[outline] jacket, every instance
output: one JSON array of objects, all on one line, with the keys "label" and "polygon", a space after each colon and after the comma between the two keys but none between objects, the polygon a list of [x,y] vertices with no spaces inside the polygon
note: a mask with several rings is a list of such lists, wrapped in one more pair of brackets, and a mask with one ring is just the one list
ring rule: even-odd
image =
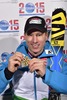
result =
[{"label": "jacket", "polygon": [[[55,56],[55,55],[51,46],[49,42],[50,41],[46,41],[46,45],[44,46],[44,50],[42,54],[37,57],[41,59],[42,58],[43,58],[47,57],[48,59],[48,61],[46,69],[46,74],[44,80],[43,78],[43,82],[47,84],[55,89],[59,92],[63,93],[67,93],[66,89],[67,90],[65,87],[67,87],[66,84],[67,75],[66,74],[66,62],[62,62],[64,63],[62,68],[62,72],[58,72],[58,71],[51,70],[50,66],[52,62],[51,63],[51,58]],[[10,56],[11,56],[10,54],[7,58],[7,61],[2,63],[2,64],[0,68],[0,94],[3,90],[4,92],[4,90],[9,82],[14,78],[9,79],[11,80],[7,80],[5,77],[4,71],[7,66],[8,66],[8,61]],[[16,51],[18,51],[22,53],[30,58],[30,57],[27,52],[27,48],[28,48],[26,44],[26,42],[24,42],[20,44]],[[20,66],[19,71],[21,71],[26,72],[26,74],[28,70],[29,70],[27,66],[25,67],[27,68],[21,68]],[[57,79],[58,77],[59,79],[60,80]],[[14,80],[13,83],[14,85]],[[21,74],[20,75],[21,77]],[[58,84],[59,83],[61,84]],[[15,87],[14,88],[15,90]]]},{"label": "jacket", "polygon": [[46,74],[44,80],[43,78],[43,82],[47,84],[58,92],[63,94],[67,94],[67,61],[64,60],[67,59],[67,55],[64,54],[63,57],[62,64],[62,68],[60,72],[55,70],[52,70],[47,68],[46,70]]}]

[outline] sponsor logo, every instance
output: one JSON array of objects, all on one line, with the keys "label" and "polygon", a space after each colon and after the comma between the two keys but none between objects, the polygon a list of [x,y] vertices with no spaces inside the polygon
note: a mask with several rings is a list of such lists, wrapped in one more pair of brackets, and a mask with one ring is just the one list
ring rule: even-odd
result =
[{"label": "sponsor logo", "polygon": [[37,2],[33,3],[31,2],[25,3],[26,2],[22,3],[24,2],[19,2],[19,16],[23,16],[34,15],[45,15],[45,3],[43,2]]},{"label": "sponsor logo", "polygon": [[1,35],[4,31],[4,33],[7,32],[19,32],[19,21],[16,19],[12,20],[8,20],[10,21],[5,20],[1,20],[0,23],[0,29]]},{"label": "sponsor logo", "polygon": [[35,7],[33,3],[27,3],[25,6],[25,11],[26,9],[27,13],[32,13],[35,9]]},{"label": "sponsor logo", "polygon": [[53,54],[52,50],[45,50],[45,53],[48,54]]},{"label": "sponsor logo", "polygon": [[7,30],[9,28],[9,24],[6,20],[2,20],[1,22],[0,20],[0,26],[1,30]]}]

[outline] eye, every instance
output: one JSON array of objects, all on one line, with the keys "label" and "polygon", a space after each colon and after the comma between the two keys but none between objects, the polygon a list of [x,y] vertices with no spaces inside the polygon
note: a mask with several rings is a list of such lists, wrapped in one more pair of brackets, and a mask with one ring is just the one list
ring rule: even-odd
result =
[{"label": "eye", "polygon": [[38,33],[37,36],[42,36],[42,33]]},{"label": "eye", "polygon": [[32,34],[27,34],[28,36],[32,36]]},{"label": "eye", "polygon": [[31,34],[29,34],[29,36],[34,36]]}]

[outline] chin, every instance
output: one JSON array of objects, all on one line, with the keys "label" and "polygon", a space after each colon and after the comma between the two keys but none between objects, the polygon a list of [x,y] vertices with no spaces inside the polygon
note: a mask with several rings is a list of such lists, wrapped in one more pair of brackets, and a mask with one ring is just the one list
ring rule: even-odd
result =
[{"label": "chin", "polygon": [[37,50],[33,50],[33,52],[37,53],[40,52],[36,49]]},{"label": "chin", "polygon": [[37,51],[32,52],[35,54],[39,54],[39,52]]}]

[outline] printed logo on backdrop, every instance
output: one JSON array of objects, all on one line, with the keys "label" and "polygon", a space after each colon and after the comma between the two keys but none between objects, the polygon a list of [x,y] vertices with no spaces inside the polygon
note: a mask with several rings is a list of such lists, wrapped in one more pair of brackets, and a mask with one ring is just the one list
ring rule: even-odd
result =
[{"label": "printed logo on backdrop", "polygon": [[[3,52],[0,56],[0,67],[2,64],[2,62],[6,62],[7,60],[7,56],[10,54],[7,52]],[[11,54],[14,54],[14,52],[11,52]]]},{"label": "printed logo on backdrop", "polygon": [[32,2],[26,2],[28,3],[24,2],[19,2],[19,16],[23,16],[32,15],[45,15],[45,3],[43,2],[34,2],[36,3]]},{"label": "printed logo on backdrop", "polygon": [[6,62],[6,59],[9,53],[7,52],[3,52],[0,56],[0,67],[2,64],[2,62]]},{"label": "printed logo on backdrop", "polygon": [[19,20],[15,19],[13,20],[8,20],[10,21],[4,20],[0,20],[0,34],[3,33],[7,32],[6,33],[10,32],[8,33],[13,32],[19,32]]}]

